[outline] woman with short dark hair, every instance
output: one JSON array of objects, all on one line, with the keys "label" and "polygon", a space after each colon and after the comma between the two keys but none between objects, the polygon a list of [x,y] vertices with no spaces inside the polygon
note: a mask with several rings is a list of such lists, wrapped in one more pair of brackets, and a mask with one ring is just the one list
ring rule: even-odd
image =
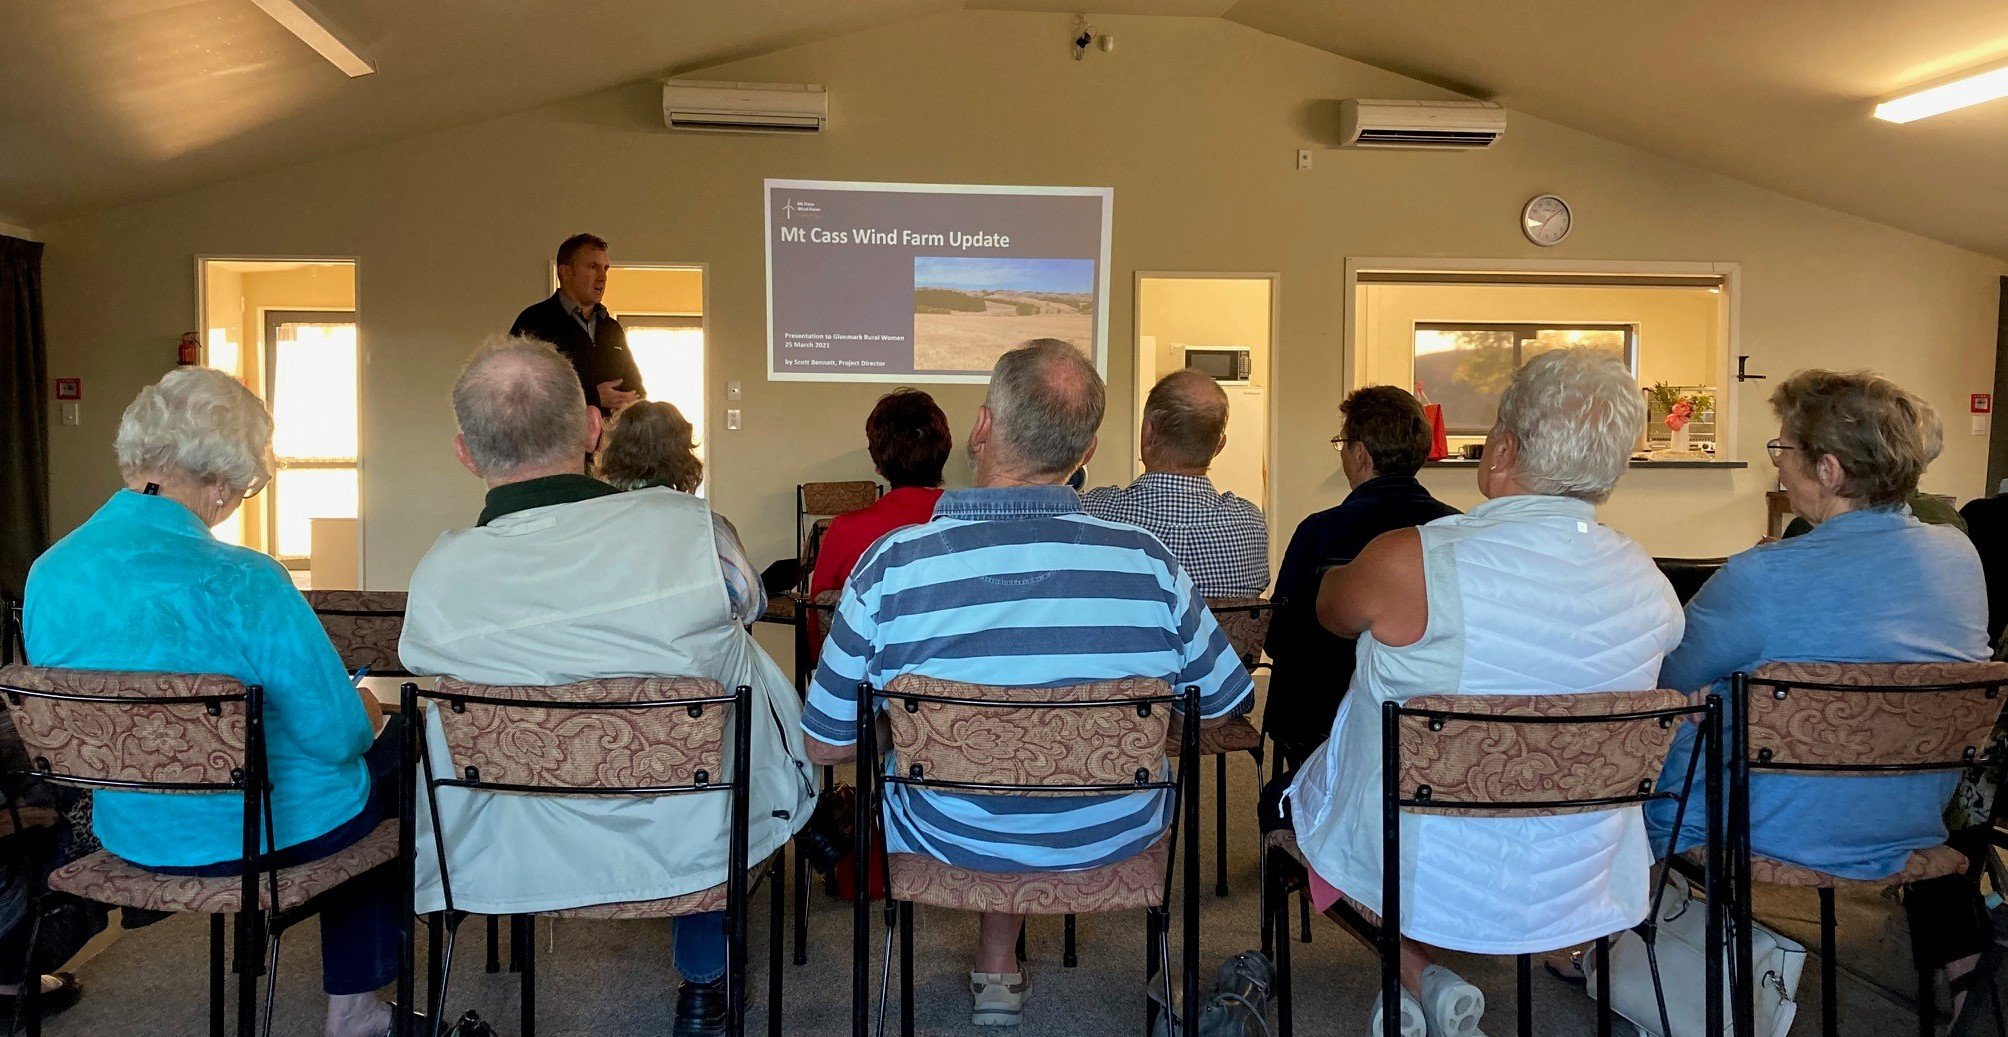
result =
[{"label": "woman with short dark hair", "polygon": [[892,530],[928,521],[942,492],[943,470],[952,448],[952,436],[945,416],[928,393],[904,387],[880,398],[868,417],[865,426],[868,449],[877,472],[889,482],[890,491],[869,507],[834,518],[821,544],[810,584],[811,596],[841,588],[861,558],[878,539]]}]

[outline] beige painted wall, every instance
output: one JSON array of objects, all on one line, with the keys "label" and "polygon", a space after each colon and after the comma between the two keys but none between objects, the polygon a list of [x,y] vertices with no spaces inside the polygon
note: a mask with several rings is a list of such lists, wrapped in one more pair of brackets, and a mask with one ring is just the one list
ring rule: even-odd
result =
[{"label": "beige painted wall", "polygon": [[[1124,44],[1076,63],[1062,46],[1072,15],[960,11],[705,69],[699,78],[825,83],[833,95],[831,128],[816,138],[675,134],[661,129],[658,88],[649,82],[44,227],[51,376],[90,376],[98,401],[79,427],[52,428],[56,528],[80,522],[117,483],[109,448],[122,401],[166,369],[176,333],[196,325],[189,259],[199,253],[361,256],[367,586],[399,587],[440,530],[472,523],[482,491],[452,460],[446,390],[469,348],[550,290],[550,249],[584,227],[611,238],[615,260],[711,264],[712,412],[722,411],[724,382],[743,381],[746,429],[713,435],[714,498],[762,560],[790,553],[793,485],[804,478],[868,478],[861,423],[884,386],[765,382],[761,177],[1111,186],[1116,190],[1109,377],[1117,387],[1133,382],[1133,270],[1273,270],[1282,276],[1275,370],[1277,534],[1345,492],[1328,443],[1343,390],[1344,262],[1351,255],[1741,262],[1745,278],[1740,330],[1754,370],[1780,376],[1805,365],[1876,366],[1960,418],[1926,488],[1968,497],[1982,488],[1985,440],[1963,434],[1965,393],[1990,390],[1997,282],[2008,264],[1810,205],[1519,114],[1499,147],[1465,155],[1319,150],[1313,170],[1295,170],[1295,149],[1336,135],[1338,97],[1441,96],[1415,81],[1218,20],[1103,17],[1096,24]],[[1622,484],[1604,515],[1660,553],[1713,554],[1746,546],[1760,533],[1768,469],[1739,472],[1639,472]],[[1524,241],[1515,221],[1526,198],[1545,191],[1568,197],[1578,225],[1566,245],[1543,251]],[[1103,450],[1130,456],[1134,402],[1118,390],[1104,429]],[[1759,457],[1769,430],[1760,392],[1742,399],[1742,454]],[[978,386],[935,387],[961,439],[982,396]],[[525,155],[589,156],[595,175],[557,178]],[[1429,473],[1461,505],[1474,501],[1469,471]],[[958,450],[949,481],[968,477]]]}]

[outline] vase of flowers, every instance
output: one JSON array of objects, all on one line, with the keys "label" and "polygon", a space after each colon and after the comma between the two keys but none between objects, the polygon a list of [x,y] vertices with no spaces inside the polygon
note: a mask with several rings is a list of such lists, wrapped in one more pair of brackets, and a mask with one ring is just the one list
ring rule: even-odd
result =
[{"label": "vase of flowers", "polygon": [[1685,454],[1692,450],[1690,425],[1695,420],[1711,413],[1715,402],[1710,393],[1675,388],[1664,382],[1658,382],[1648,392],[1655,412],[1663,412],[1662,422],[1669,432],[1668,453]]}]

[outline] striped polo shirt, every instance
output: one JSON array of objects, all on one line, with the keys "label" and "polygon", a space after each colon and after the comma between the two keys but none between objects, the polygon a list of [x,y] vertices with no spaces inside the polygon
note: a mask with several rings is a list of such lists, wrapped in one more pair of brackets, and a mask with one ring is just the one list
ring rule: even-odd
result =
[{"label": "striped polo shirt", "polygon": [[[1138,528],[1085,516],[1072,490],[1058,485],[948,491],[938,502],[931,522],[890,532],[868,551],[846,585],[807,702],[802,724],[810,737],[835,746],[855,743],[855,687],[863,681],[881,689],[903,674],[1001,687],[1053,687],[1129,677],[1161,678],[1175,689],[1197,684],[1206,719],[1242,712],[1250,706],[1253,684],[1188,577],[1160,542]],[[1159,790],[1098,795],[1040,797],[958,793],[892,785],[886,798],[887,846],[893,852],[926,853],[955,865],[987,871],[1084,869],[1114,862],[1150,846],[1168,823],[1169,794]]]}]

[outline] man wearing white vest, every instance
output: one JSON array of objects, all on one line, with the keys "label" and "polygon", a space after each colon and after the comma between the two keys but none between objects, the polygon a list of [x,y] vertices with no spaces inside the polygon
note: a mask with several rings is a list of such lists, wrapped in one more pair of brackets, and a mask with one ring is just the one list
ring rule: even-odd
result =
[{"label": "man wearing white vest", "polygon": [[[749,861],[762,861],[783,845],[812,813],[814,791],[801,744],[799,700],[785,674],[755,643],[744,625],[761,611],[760,591],[737,544],[700,499],[664,487],[623,493],[583,473],[583,458],[600,436],[600,414],[587,403],[570,365],[548,344],[517,338],[491,341],[478,350],[453,388],[457,457],[490,488],[477,527],[443,533],[414,572],[399,655],[410,671],[488,684],[553,686],[614,676],[695,676],[754,689]],[[723,795],[667,796],[644,800],[521,796],[445,788],[438,792],[455,908],[476,913],[513,914],[674,897],[716,886],[726,880],[728,814]],[[724,1033],[726,1012],[723,912],[677,918],[673,954],[681,978],[674,1035],[700,1037]],[[424,800],[417,822],[418,911],[440,911],[444,898]],[[430,723],[425,734],[433,759],[445,759],[445,737]]]}]

